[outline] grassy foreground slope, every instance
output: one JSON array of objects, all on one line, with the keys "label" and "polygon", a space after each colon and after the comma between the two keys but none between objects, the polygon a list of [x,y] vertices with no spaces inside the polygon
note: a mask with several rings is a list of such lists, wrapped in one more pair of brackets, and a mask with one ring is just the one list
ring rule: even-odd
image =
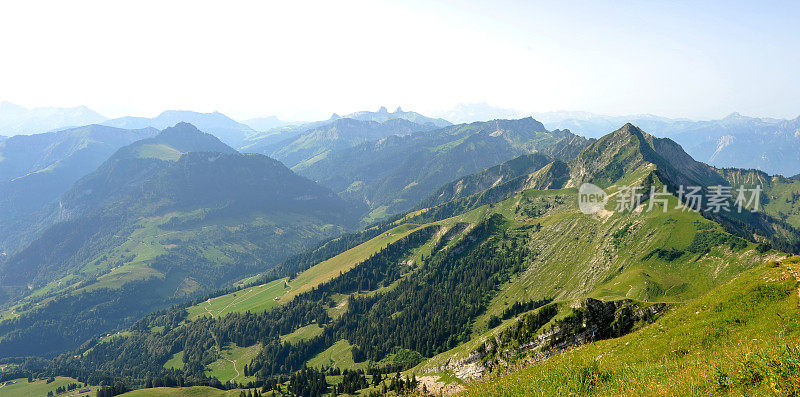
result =
[{"label": "grassy foreground slope", "polygon": [[[800,269],[799,256],[746,271],[730,282],[713,289],[710,293],[675,310],[649,326],[621,338],[597,342],[556,355],[542,362],[515,372],[515,367],[496,373],[485,380],[468,385],[465,395],[473,396],[496,395],[664,395],[797,395],[800,391],[800,311],[798,307],[797,273]],[[519,366],[527,366],[522,359]]]}]

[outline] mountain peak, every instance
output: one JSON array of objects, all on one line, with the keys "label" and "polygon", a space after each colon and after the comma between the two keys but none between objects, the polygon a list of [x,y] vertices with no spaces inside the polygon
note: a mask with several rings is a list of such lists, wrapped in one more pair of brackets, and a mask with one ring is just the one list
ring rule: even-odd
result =
[{"label": "mountain peak", "polygon": [[176,125],[175,126],[164,129],[164,131],[173,130],[183,130],[190,131],[201,132],[197,127],[190,123],[188,122],[183,121],[176,123]]},{"label": "mountain peak", "polygon": [[381,113],[388,113],[388,111],[386,107],[385,106],[381,106],[379,110],[376,112]]},{"label": "mountain peak", "polygon": [[395,113],[403,113],[403,111],[401,107],[399,105],[394,112]]},{"label": "mountain peak", "polygon": [[175,126],[166,128],[154,137],[141,140],[120,149],[112,158],[157,158],[163,160],[177,160],[183,153],[196,152],[237,153],[234,149],[225,144],[213,135],[201,131],[191,123],[185,122],[178,122]]},{"label": "mountain peak", "polygon": [[725,117],[724,119],[738,119],[744,117],[738,112],[732,112],[732,113]]},{"label": "mountain peak", "polygon": [[632,123],[628,122],[619,129],[618,131],[622,132],[631,133],[642,133],[641,129],[640,129],[634,125]]}]

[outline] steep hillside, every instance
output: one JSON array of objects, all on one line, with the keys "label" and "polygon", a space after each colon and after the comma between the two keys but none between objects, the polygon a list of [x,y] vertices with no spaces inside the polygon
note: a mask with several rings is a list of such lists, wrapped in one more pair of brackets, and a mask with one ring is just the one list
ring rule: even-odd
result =
[{"label": "steep hillside", "polygon": [[[2,314],[11,320],[0,323],[0,341],[8,355],[51,353],[74,345],[95,333],[121,326],[152,310],[222,286],[244,275],[267,270],[282,260],[321,239],[339,234],[357,217],[355,210],[326,189],[293,173],[279,162],[264,156],[239,154],[209,135],[201,133],[189,124],[179,124],[156,137],[121,149],[95,172],[84,178],[62,197],[57,214],[61,219],[24,249],[1,264],[0,283],[8,296],[16,299]],[[168,148],[167,153],[184,153],[177,158],[145,155],[152,146]],[[78,319],[95,327],[63,326],[66,318]],[[59,337],[37,340],[39,332],[49,332]]]},{"label": "steep hillside", "polygon": [[438,206],[458,198],[469,196],[505,183],[518,177],[533,173],[553,161],[550,157],[537,153],[535,154],[523,155],[475,174],[460,178],[443,186],[429,198],[419,204],[418,208],[426,208]]},{"label": "steep hillside", "polygon": [[19,135],[0,142],[0,251],[12,252],[17,249],[39,231],[39,227],[32,221],[38,218],[48,204],[52,203],[65,192],[80,178],[94,170],[118,149],[135,141],[155,135],[158,131],[153,129],[127,130],[97,125],[83,127],[48,133],[32,135]]},{"label": "steep hillside", "polygon": [[[376,219],[408,210],[433,193],[443,185],[462,177],[502,163],[521,155],[537,152],[552,155],[554,151],[568,159],[575,155],[586,144],[585,140],[576,139],[567,131],[547,131],[538,121],[529,118],[517,120],[499,120],[452,126],[443,129],[417,133],[403,137],[392,136],[381,140],[330,153],[327,157],[307,166],[294,167],[296,171],[332,189],[344,198],[369,205],[373,212],[371,217]],[[570,142],[571,151],[564,151],[563,141]]]},{"label": "steep hillside", "polygon": [[743,186],[750,188],[758,186],[763,190],[760,202],[763,211],[778,219],[786,222],[796,228],[800,228],[800,177],[786,178],[780,175],[771,176],[761,171],[750,169],[729,169],[716,170],[732,185]]},{"label": "steep hillside", "polygon": [[[734,203],[737,186],[733,186],[712,167],[694,160],[676,143],[670,139],[653,137],[628,123],[620,129],[594,142],[570,162],[570,181],[568,186],[578,186],[582,183],[589,182],[604,187],[611,187],[618,181],[626,182],[612,187],[618,191],[625,186],[637,186],[630,183],[630,175],[652,174],[652,178],[647,179],[641,184],[639,193],[644,197],[649,196],[653,178],[657,178],[665,185],[672,194],[677,194],[682,186],[687,191],[692,187],[699,187],[699,210],[708,218],[716,220],[733,233],[766,242],[785,251],[800,252],[800,229],[761,211],[736,210]],[[719,211],[710,206],[714,186],[730,186],[731,195],[723,200],[729,210]]]},{"label": "steep hillside", "polygon": [[730,282],[717,287],[702,297],[669,313],[653,324],[621,338],[598,342],[558,354],[544,361],[535,356],[522,355],[514,359],[513,369],[496,373],[468,386],[462,395],[475,396],[506,395],[617,395],[622,396],[665,395],[793,395],[798,389],[798,325],[800,321],[797,291],[798,257],[765,265],[746,272]]}]

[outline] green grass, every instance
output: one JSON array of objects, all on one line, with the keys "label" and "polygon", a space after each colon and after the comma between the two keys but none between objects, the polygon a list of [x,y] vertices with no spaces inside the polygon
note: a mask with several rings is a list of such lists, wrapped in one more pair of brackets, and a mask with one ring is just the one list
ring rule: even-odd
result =
[{"label": "green grass", "polygon": [[[24,378],[13,380],[14,384],[8,384],[0,388],[0,396],[7,397],[18,397],[41,396],[46,396],[51,391],[55,394],[55,389],[61,386],[65,387],[71,383],[81,383],[74,379],[66,377],[56,377],[54,381],[48,384],[45,380],[35,380],[31,384]],[[76,394],[81,388],[76,389],[71,392],[61,394],[61,396],[71,395],[76,396],[93,396],[97,387],[90,387],[92,391],[88,393]]]},{"label": "green grass", "polygon": [[221,358],[206,367],[206,375],[210,377],[215,377],[224,383],[228,381],[235,380],[238,382],[245,382],[255,380],[253,377],[244,377],[244,366],[250,364],[261,348],[260,343],[249,347],[239,347],[235,345],[226,346],[221,349]]},{"label": "green grass", "polygon": [[287,301],[297,295],[334,278],[339,276],[340,272],[345,272],[356,266],[360,262],[394,242],[418,229],[420,227],[414,224],[399,226],[372,239],[358,246],[344,252],[334,257],[320,263],[301,273],[289,283],[293,290],[286,295]]},{"label": "green grass", "polygon": [[319,325],[315,324],[310,324],[300,328],[289,334],[280,337],[281,341],[290,343],[295,344],[301,341],[311,339],[321,334],[323,330]]},{"label": "green grass", "polygon": [[176,353],[164,364],[164,368],[171,369],[177,369],[182,370],[184,365],[183,358],[184,352],[183,351]]},{"label": "green grass", "polygon": [[248,288],[229,294],[217,297],[187,308],[188,314],[187,319],[193,319],[202,316],[218,317],[233,312],[258,312],[267,310],[279,304],[274,298],[284,299],[280,298],[290,290],[283,286],[287,278],[283,278],[269,283]]},{"label": "green grass", "polygon": [[310,360],[308,361],[307,365],[311,367],[321,368],[322,366],[331,367],[337,367],[343,369],[366,369],[369,362],[355,363],[352,356],[352,346],[345,340],[339,340],[333,345]]},{"label": "green grass", "polygon": [[[489,316],[501,314],[504,309],[517,301],[546,299],[567,300],[587,296],[599,299],[615,299],[628,298],[644,301],[676,303],[696,298],[715,286],[727,281],[741,272],[766,261],[768,257],[758,253],[752,243],[742,250],[731,250],[726,246],[714,249],[703,255],[686,253],[671,262],[657,257],[645,258],[648,253],[657,249],[685,250],[690,244],[699,227],[711,227],[722,233],[721,228],[696,213],[674,210],[677,200],[672,197],[666,212],[658,208],[640,213],[609,213],[604,216],[585,215],[578,211],[573,190],[528,191],[496,205],[493,210],[510,219],[521,218],[516,208],[550,206],[542,215],[516,224],[518,229],[537,222],[542,229],[532,235],[531,247],[537,254],[525,271],[502,287],[500,292],[493,298],[485,314],[476,321],[475,333],[485,332]],[[562,200],[564,204],[552,205],[556,200]]]},{"label": "green grass", "polygon": [[[232,293],[187,308],[189,319],[204,315],[219,316],[235,312],[243,312],[247,311],[256,312],[267,310],[275,306],[289,301],[297,295],[338,276],[341,272],[345,272],[381,249],[418,229],[419,225],[403,225],[393,229],[362,244],[314,266],[301,273],[295,278],[287,283],[289,288],[284,288],[284,279],[276,280],[269,283],[251,287]],[[278,297],[278,301],[273,300]]]},{"label": "green grass", "polygon": [[231,390],[227,391],[205,386],[195,386],[191,387],[177,388],[158,387],[160,388],[143,389],[137,390],[122,394],[121,396],[130,397],[215,397],[223,397],[230,396],[234,397],[239,396],[240,390]]},{"label": "green grass", "polygon": [[140,158],[152,158],[170,161],[176,161],[181,157],[183,153],[165,144],[144,144],[138,146],[136,155]]},{"label": "green grass", "polygon": [[781,265],[769,264],[745,272],[733,280],[714,289],[709,293],[667,314],[653,324],[621,338],[597,342],[564,352],[527,368],[524,364],[496,373],[477,383],[472,383],[464,394],[469,396],[502,395],[506,396],[597,395],[795,395],[800,392],[800,313],[798,309],[797,281],[788,270],[799,271],[800,266],[784,261]]},{"label": "green grass", "polygon": [[[627,298],[647,302],[663,302],[678,304],[697,298],[716,286],[726,283],[741,272],[764,263],[778,255],[773,252],[761,256],[750,243],[744,249],[736,251],[726,246],[715,248],[703,255],[686,253],[672,262],[654,257],[643,259],[654,249],[670,249],[683,250],[690,245],[697,230],[703,228],[721,231],[720,227],[697,214],[673,209],[677,202],[673,198],[666,212],[658,208],[651,212],[635,213],[610,213],[603,216],[585,215],[577,210],[577,200],[574,189],[545,190],[529,190],[492,206],[484,206],[461,216],[485,217],[488,213],[496,212],[511,220],[508,233],[530,233],[530,247],[535,253],[526,270],[503,285],[491,300],[485,313],[475,320],[470,341],[430,359],[416,368],[418,373],[443,365],[446,361],[466,357],[485,340],[511,323],[513,319],[490,331],[487,324],[491,315],[499,315],[515,302],[551,298],[568,304],[577,299],[588,297],[610,300]],[[540,215],[531,217],[521,215],[527,211]],[[531,233],[530,228],[538,223],[540,230]]]}]

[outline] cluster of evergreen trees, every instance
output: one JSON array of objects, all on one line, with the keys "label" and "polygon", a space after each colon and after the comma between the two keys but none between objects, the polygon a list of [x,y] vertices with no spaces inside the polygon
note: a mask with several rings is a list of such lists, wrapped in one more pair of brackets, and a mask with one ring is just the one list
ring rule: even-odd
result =
[{"label": "cluster of evergreen trees", "polygon": [[[297,296],[291,301],[261,313],[234,313],[218,318],[202,317],[178,326],[186,316],[185,307],[174,307],[145,318],[134,325],[130,335],[94,344],[92,349],[81,357],[65,353],[47,364],[52,372],[110,384],[123,380],[127,387],[198,385],[228,388],[217,380],[207,378],[204,372],[207,365],[218,359],[216,347],[234,343],[242,347],[262,343],[262,350],[246,367],[246,376],[255,376],[258,381],[252,385],[270,390],[281,388],[278,376],[294,376],[296,390],[325,392],[316,371],[324,375],[324,371],[303,368],[309,359],[342,339],[351,342],[354,360],[378,362],[399,348],[418,357],[429,357],[455,347],[469,338],[472,320],[483,313],[498,287],[526,267],[530,252],[524,247],[529,232],[505,232],[506,220],[498,214],[476,225],[449,249],[441,249],[410,267],[406,260],[409,254],[433,238],[439,230],[440,226],[430,226],[416,231],[388,246],[355,267],[330,281]],[[312,322],[324,328],[322,334],[313,338],[292,343],[280,341],[280,337]],[[334,306],[333,296],[349,295],[346,312],[336,319],[330,319],[327,310]],[[361,379],[365,374],[346,375],[353,381],[337,387],[337,392],[343,393],[351,387],[365,387]],[[163,368],[163,363],[182,351],[184,364],[181,370]],[[371,369],[373,375],[406,369],[407,362],[393,367],[389,364]],[[409,382],[387,379],[386,389],[393,392],[407,386]],[[154,333],[149,331],[154,326],[165,327],[163,332]],[[412,271],[414,277],[402,277]],[[356,294],[376,290],[372,294]]]},{"label": "cluster of evergreen trees", "polygon": [[122,394],[128,391],[127,387],[122,382],[118,382],[113,386],[103,386],[97,390],[96,397],[111,397]]},{"label": "cluster of evergreen trees", "polygon": [[311,397],[319,397],[326,393],[328,386],[324,373],[313,368],[305,367],[293,374],[290,378],[288,390],[292,395]]},{"label": "cluster of evergreen trees", "polygon": [[545,305],[553,301],[552,297],[539,300],[530,300],[523,302],[516,301],[509,307],[503,310],[501,317],[504,321],[505,320],[509,319],[519,314],[536,309]]},{"label": "cluster of evergreen trees", "polygon": [[[65,386],[59,386],[53,391],[49,391],[47,395],[49,397],[51,397],[72,391],[78,389],[82,385],[75,383],[70,383]],[[29,378],[28,382],[31,383],[33,379]],[[46,383],[50,383],[52,382],[49,378]]]}]

